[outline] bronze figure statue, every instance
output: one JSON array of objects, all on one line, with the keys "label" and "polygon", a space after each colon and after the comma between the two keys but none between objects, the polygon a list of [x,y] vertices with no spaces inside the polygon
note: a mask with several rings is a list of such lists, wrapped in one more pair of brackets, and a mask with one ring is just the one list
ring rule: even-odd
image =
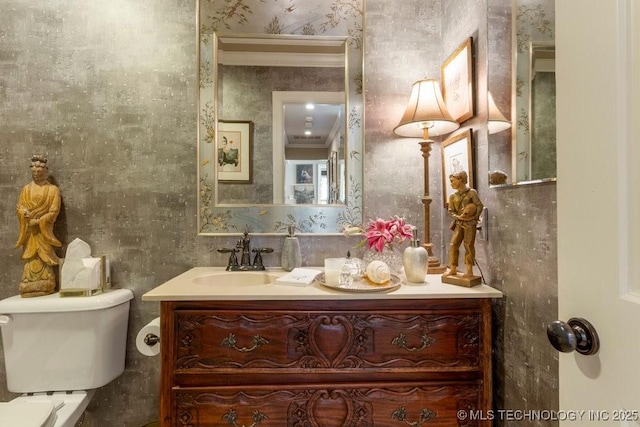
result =
[{"label": "bronze figure statue", "polygon": [[[475,260],[475,247],[476,227],[484,206],[478,196],[477,191],[467,186],[468,178],[466,171],[460,171],[450,175],[449,178],[452,188],[457,191],[450,195],[448,206],[448,212],[453,219],[451,223],[450,228],[453,232],[449,248],[449,270],[442,275],[442,282],[447,283],[470,287],[481,283],[481,277],[473,274],[473,267]],[[458,273],[459,249],[461,244],[464,244],[465,253],[464,257],[465,271],[462,275]]]}]

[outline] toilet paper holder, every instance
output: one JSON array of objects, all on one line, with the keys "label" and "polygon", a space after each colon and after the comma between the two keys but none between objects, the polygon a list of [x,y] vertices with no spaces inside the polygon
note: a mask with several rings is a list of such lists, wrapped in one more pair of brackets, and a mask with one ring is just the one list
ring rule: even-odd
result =
[{"label": "toilet paper holder", "polygon": [[160,321],[160,317],[156,317],[140,329],[136,337],[136,349],[142,354],[146,356],[157,356],[160,352],[162,343],[160,339],[161,335]]},{"label": "toilet paper holder", "polygon": [[147,346],[152,347],[158,343],[160,339],[158,336],[152,333],[148,333],[144,338],[144,342]]}]

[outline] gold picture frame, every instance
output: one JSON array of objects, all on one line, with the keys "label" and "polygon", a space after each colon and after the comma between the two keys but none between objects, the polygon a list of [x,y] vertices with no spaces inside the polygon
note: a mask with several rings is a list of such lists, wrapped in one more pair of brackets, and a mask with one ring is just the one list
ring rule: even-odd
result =
[{"label": "gold picture frame", "polygon": [[473,69],[473,42],[470,36],[445,60],[441,67],[441,78],[443,98],[449,112],[459,124],[474,116],[474,92]]},{"label": "gold picture frame", "polygon": [[442,144],[442,174],[444,207],[448,209],[448,201],[450,196],[454,191],[450,184],[449,177],[452,174],[464,170],[467,174],[469,187],[473,187],[473,176],[472,139],[472,131],[470,129],[446,139]]}]

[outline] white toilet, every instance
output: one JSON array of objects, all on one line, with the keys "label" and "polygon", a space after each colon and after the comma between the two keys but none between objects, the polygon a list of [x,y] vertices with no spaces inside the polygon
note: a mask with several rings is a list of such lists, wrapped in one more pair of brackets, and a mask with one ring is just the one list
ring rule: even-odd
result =
[{"label": "white toilet", "polygon": [[0,301],[0,324],[5,362],[8,391],[23,394],[8,403],[0,403],[0,426],[41,427],[74,427],[83,414],[97,388],[104,386],[122,374],[124,370],[130,300],[134,293],[125,289],[116,289],[90,297],[61,297],[56,293],[47,296],[30,298],[12,297]]}]

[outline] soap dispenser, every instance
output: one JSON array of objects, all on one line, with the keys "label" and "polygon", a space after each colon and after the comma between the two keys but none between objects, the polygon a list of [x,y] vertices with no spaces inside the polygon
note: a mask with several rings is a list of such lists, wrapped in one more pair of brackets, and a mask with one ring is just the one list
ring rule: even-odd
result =
[{"label": "soap dispenser", "polygon": [[299,241],[295,234],[295,226],[291,225],[288,228],[288,234],[285,238],[282,252],[281,263],[282,268],[286,271],[291,271],[295,268],[301,266],[301,254]]},{"label": "soap dispenser", "polygon": [[428,270],[428,254],[425,248],[420,245],[420,241],[417,237],[417,229],[413,227],[411,245],[406,248],[403,254],[403,262],[405,274],[408,282],[419,283],[423,283]]}]

